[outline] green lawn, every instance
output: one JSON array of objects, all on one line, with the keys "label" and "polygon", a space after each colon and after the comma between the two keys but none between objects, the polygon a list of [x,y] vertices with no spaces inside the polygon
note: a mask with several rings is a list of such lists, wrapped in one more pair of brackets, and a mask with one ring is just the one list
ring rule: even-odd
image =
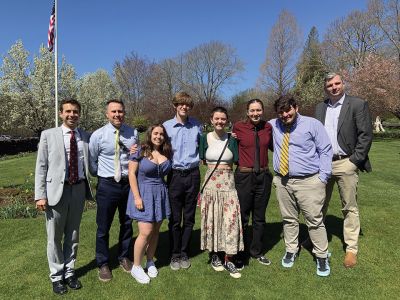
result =
[{"label": "green lawn", "polygon": [[[281,222],[277,202],[273,191],[267,211],[267,225],[265,239],[267,255],[273,262],[271,266],[263,266],[253,261],[242,271],[242,279],[232,279],[227,272],[214,272],[207,263],[208,255],[199,250],[199,214],[192,241],[193,249],[192,267],[185,271],[172,271],[168,266],[168,234],[166,230],[166,222],[163,224],[157,256],[160,269],[159,277],[154,280],[147,286],[141,286],[132,278],[117,267],[117,261],[112,262],[114,278],[111,282],[104,284],[97,280],[97,271],[94,259],[95,243],[95,209],[84,212],[81,229],[81,239],[77,264],[77,272],[84,286],[81,291],[70,291],[67,297],[78,299],[169,299],[173,298],[184,299],[192,298],[209,299],[235,298],[252,299],[399,299],[400,289],[398,275],[400,270],[399,263],[398,221],[400,193],[398,188],[400,180],[400,141],[384,140],[374,142],[370,155],[374,172],[368,174],[360,174],[359,197],[363,235],[360,239],[359,264],[353,269],[345,269],[342,265],[343,255],[341,227],[342,221],[337,192],[333,197],[327,219],[331,256],[331,277],[321,278],[315,274],[315,266],[311,256],[303,251],[292,269],[286,270],[281,267],[280,261],[284,253],[284,246],[281,236]],[[5,299],[9,298],[38,299],[53,297],[48,274],[44,217],[34,219],[0,220],[0,298]],[[24,182],[24,176],[32,173],[35,158],[33,154],[25,157],[0,161],[0,186]],[[117,218],[112,228],[110,244],[112,248],[112,252],[116,254]],[[306,231],[302,225],[302,235]]]}]

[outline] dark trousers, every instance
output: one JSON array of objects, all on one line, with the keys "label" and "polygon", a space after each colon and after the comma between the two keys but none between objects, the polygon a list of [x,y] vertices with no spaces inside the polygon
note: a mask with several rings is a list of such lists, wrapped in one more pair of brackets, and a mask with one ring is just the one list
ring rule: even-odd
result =
[{"label": "dark trousers", "polygon": [[98,177],[98,182],[96,198],[97,202],[97,213],[96,220],[97,224],[96,245],[96,258],[97,264],[100,268],[103,264],[108,264],[110,259],[109,250],[109,233],[114,217],[116,211],[118,208],[119,219],[120,225],[118,259],[120,260],[125,257],[131,258],[132,254],[132,237],[133,233],[132,228],[132,219],[126,215],[127,202],[130,188],[128,179],[123,179],[118,183],[111,178],[106,178]]},{"label": "dark trousers", "polygon": [[[253,173],[254,172],[249,173],[239,172],[237,168],[235,175],[235,184],[239,199],[241,211],[241,218],[244,237],[245,254],[254,257],[259,257],[264,255],[263,238],[264,233],[266,208],[269,200],[271,189],[272,176],[269,172]],[[248,229],[250,214],[252,215],[252,225],[253,229],[252,236],[252,240]]]},{"label": "dark trousers", "polygon": [[[198,194],[200,186],[200,172],[198,168],[196,168],[184,173],[174,170],[168,175],[168,182],[169,198],[171,209],[171,214],[169,222],[169,228],[172,258],[187,257],[188,255],[192,230],[195,223],[195,214]],[[182,217],[183,219],[183,224],[181,225]]]}]

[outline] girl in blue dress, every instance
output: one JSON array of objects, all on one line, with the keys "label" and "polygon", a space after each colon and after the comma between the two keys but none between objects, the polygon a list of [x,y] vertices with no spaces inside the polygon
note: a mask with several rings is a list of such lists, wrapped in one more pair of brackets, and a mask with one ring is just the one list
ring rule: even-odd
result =
[{"label": "girl in blue dress", "polygon": [[[150,278],[154,278],[159,274],[153,260],[157,245],[160,227],[163,220],[169,217],[170,213],[170,209],[166,181],[165,183],[164,178],[171,168],[172,147],[165,129],[160,123],[152,126],[147,130],[145,141],[135,154],[132,153],[129,164],[129,180],[131,189],[128,200],[127,213],[131,218],[137,220],[139,233],[136,239],[133,252],[134,260],[131,274],[139,283],[146,284],[150,282]],[[147,275],[141,264],[145,252],[148,259],[146,265]]]}]

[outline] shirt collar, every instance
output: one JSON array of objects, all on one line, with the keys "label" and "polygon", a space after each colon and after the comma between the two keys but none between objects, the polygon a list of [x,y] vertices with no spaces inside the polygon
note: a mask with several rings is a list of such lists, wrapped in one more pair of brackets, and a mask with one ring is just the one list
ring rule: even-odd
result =
[{"label": "shirt collar", "polygon": [[178,125],[185,126],[183,125],[189,124],[194,125],[191,123],[193,123],[191,118],[189,115],[185,123],[183,124],[179,122],[178,121],[176,115],[173,119],[175,123],[174,122],[173,127],[176,127]]},{"label": "shirt collar", "polygon": [[335,108],[340,105],[343,105],[344,100],[345,96],[345,94],[343,94],[343,96],[334,104],[332,104],[330,99],[329,98],[328,105],[330,107]]},{"label": "shirt collar", "polygon": [[[116,128],[109,122],[107,125],[108,128],[115,133],[117,130],[117,128]],[[127,126],[123,123],[119,129],[120,132],[124,132],[124,127]]]},{"label": "shirt collar", "polygon": [[76,135],[77,132],[78,134],[78,131],[76,127],[74,130],[72,130],[64,125],[63,123],[61,126],[61,127],[63,134],[68,134],[72,131],[74,131]]},{"label": "shirt collar", "polygon": [[253,124],[247,117],[246,120],[243,122],[249,127],[247,128],[254,129],[255,127],[260,128],[264,128],[264,127],[266,123],[266,121],[262,119],[258,124]]},{"label": "shirt collar", "polygon": [[[298,111],[296,117],[296,118],[293,123],[289,126],[290,128],[290,132],[292,132],[297,126],[300,121],[301,123],[302,117],[301,115]],[[284,133],[286,131],[286,127],[278,117],[277,119],[278,124],[280,128]]]}]

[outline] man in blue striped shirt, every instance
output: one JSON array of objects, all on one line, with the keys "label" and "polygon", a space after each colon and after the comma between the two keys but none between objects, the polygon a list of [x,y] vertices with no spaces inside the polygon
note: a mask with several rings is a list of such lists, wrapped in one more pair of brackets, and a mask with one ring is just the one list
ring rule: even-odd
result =
[{"label": "man in blue striped shirt", "polygon": [[273,142],[274,146],[273,163],[275,174],[273,181],[282,217],[286,252],[282,260],[283,267],[292,268],[299,251],[298,237],[299,233],[299,212],[302,212],[312,241],[314,246],[313,251],[317,261],[317,276],[328,276],[330,272],[328,257],[328,240],[323,218],[322,210],[325,199],[325,187],[331,173],[332,147],[328,136],[321,122],[313,118],[300,115],[296,101],[291,95],[284,95],[277,99],[273,105],[279,117],[270,121],[273,129]]}]

